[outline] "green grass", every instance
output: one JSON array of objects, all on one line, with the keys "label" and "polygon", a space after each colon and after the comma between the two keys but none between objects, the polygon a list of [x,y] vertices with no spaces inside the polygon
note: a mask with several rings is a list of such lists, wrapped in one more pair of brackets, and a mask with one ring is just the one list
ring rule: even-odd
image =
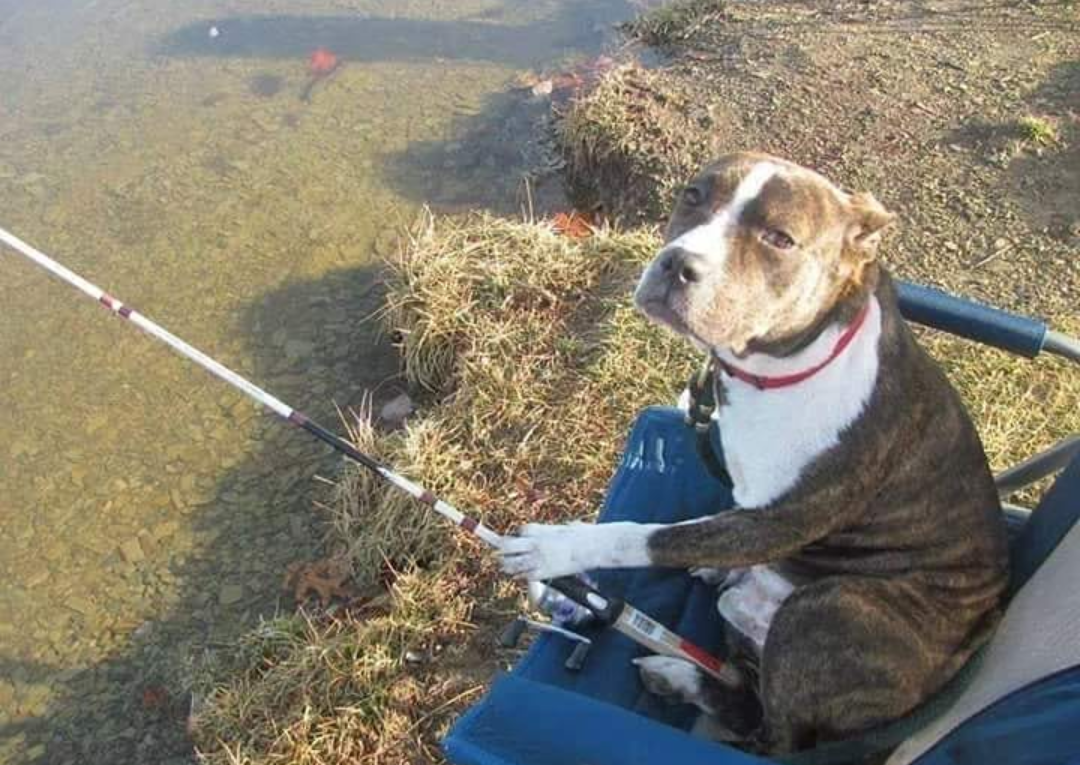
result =
[{"label": "green grass", "polygon": [[1053,123],[1044,118],[1029,115],[1020,118],[1017,122],[1021,137],[1026,144],[1038,147],[1046,147],[1056,145],[1059,141],[1059,135],[1057,129]]},{"label": "green grass", "polygon": [[715,23],[722,14],[726,5],[725,0],[675,0],[659,6],[623,26],[623,30],[630,36],[648,45],[660,48],[668,48],[688,40],[706,24]]}]

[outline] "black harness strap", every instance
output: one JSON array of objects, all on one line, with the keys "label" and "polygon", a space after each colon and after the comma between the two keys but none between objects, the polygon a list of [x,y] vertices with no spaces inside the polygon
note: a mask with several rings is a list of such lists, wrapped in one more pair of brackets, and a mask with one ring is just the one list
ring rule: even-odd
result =
[{"label": "black harness strap", "polygon": [[694,429],[697,451],[708,472],[728,489],[734,485],[724,463],[718,457],[711,438],[712,416],[717,407],[714,359],[710,356],[691,377],[687,385],[689,400],[685,419],[687,425]]}]

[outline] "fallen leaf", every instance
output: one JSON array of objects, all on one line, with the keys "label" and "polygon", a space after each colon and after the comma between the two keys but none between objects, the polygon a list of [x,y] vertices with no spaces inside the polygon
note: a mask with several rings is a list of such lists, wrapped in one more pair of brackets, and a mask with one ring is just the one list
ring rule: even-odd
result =
[{"label": "fallen leaf", "polygon": [[558,213],[552,219],[552,226],[555,232],[572,239],[583,239],[593,235],[596,223],[594,215],[572,211],[568,213]]},{"label": "fallen leaf", "polygon": [[304,603],[313,593],[325,609],[335,597],[349,599],[354,594],[344,585],[351,575],[350,567],[346,561],[334,557],[311,562],[295,562],[287,568],[283,586],[293,591],[295,600],[299,603]]},{"label": "fallen leaf", "polygon": [[149,710],[159,710],[166,706],[169,700],[169,694],[162,686],[148,686],[143,689],[141,696],[141,702],[144,709]]}]

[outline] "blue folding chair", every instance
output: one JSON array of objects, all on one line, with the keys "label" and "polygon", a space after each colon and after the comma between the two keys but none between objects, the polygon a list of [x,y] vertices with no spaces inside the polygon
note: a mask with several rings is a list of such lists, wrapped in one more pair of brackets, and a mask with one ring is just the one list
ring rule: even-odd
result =
[{"label": "blue folding chair", "polygon": [[[851,763],[890,756],[889,765],[957,765],[970,763],[1059,764],[1080,758],[1080,639],[1080,525],[1080,437],[1073,436],[997,477],[1002,496],[1065,468],[1033,512],[1005,505],[1012,530],[1012,601],[992,641],[941,693],[910,716],[854,740],[825,745],[784,759],[799,765]],[[644,691],[631,660],[644,650],[615,630],[593,630],[588,662],[576,672],[564,666],[574,646],[558,636],[541,635],[511,673],[498,677],[485,697],[460,719],[443,742],[448,760],[459,765],[758,765],[774,762],[689,733],[697,712],[687,705],[670,706]],[[728,489],[709,472],[699,455],[695,435],[678,409],[657,406],[643,411],[631,431],[618,471],[611,482],[599,523],[626,520],[669,523],[709,514],[733,504]],[[923,287],[900,284],[901,308],[908,319],[1029,357],[1045,350],[1080,362],[1080,341],[1048,329],[1045,324]],[[599,591],[625,599],[706,650],[719,650],[721,631],[714,588],[672,569],[631,569],[598,572]]]}]

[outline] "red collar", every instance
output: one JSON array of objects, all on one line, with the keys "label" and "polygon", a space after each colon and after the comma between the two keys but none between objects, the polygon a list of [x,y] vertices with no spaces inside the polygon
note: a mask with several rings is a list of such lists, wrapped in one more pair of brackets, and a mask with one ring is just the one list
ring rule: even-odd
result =
[{"label": "red collar", "polygon": [[851,342],[864,323],[869,310],[869,300],[844,332],[837,340],[830,354],[821,363],[802,371],[789,375],[773,377],[754,374],[734,366],[715,356],[716,363],[729,375],[749,383],[760,390],[775,389],[794,385],[813,376],[837,358]]}]

